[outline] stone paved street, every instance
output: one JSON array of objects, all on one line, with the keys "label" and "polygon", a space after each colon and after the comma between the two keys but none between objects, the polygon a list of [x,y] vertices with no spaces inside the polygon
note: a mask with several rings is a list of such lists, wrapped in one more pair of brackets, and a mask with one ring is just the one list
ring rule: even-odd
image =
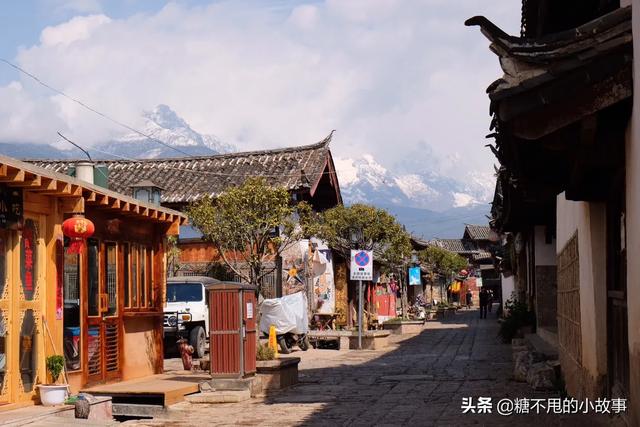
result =
[{"label": "stone paved street", "polygon": [[301,383],[283,392],[241,403],[217,405],[193,405],[185,402],[172,406],[164,419],[131,421],[127,424],[154,426],[223,425],[379,425],[433,426],[482,425],[493,426],[521,425],[570,426],[615,425],[613,420],[594,416],[540,415],[516,415],[508,417],[493,414],[462,414],[461,405],[463,396],[491,396],[494,403],[501,398],[541,398],[554,397],[554,393],[533,391],[528,385],[510,380],[512,369],[510,346],[502,344],[496,338],[498,325],[494,318],[479,320],[477,311],[461,312],[443,322],[429,322],[420,335],[397,340],[385,351],[352,351],[340,353],[334,350],[314,350],[294,353],[302,358],[300,377]]}]

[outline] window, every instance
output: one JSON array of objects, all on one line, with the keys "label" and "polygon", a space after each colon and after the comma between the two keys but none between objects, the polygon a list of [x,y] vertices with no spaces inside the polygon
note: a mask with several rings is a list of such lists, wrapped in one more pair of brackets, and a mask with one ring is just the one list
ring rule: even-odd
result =
[{"label": "window", "polygon": [[203,286],[198,283],[172,283],[167,285],[167,303],[178,302],[198,302],[203,300]]},{"label": "window", "polygon": [[104,257],[105,265],[104,271],[106,275],[105,279],[107,296],[107,303],[105,308],[107,312],[106,316],[113,316],[117,314],[117,264],[116,260],[117,256],[117,247],[115,243],[106,243],[105,248],[106,252]]},{"label": "window", "polygon": [[79,254],[71,254],[66,251],[70,242],[70,238],[65,238],[64,243],[65,250],[64,254],[63,273],[63,314],[64,336],[63,345],[67,371],[74,371],[81,369],[81,325],[80,321],[81,317],[80,306],[80,269]]},{"label": "window", "polygon": [[126,308],[131,307],[129,283],[130,283],[130,248],[129,244],[123,244],[123,267],[124,289],[124,304]]},{"label": "window", "polygon": [[125,291],[125,304],[128,309],[146,309],[154,307],[154,295],[152,287],[153,282],[152,277],[153,277],[152,262],[153,253],[152,248],[132,243],[125,253],[125,259],[127,251],[130,265],[130,272],[125,282],[127,285]]},{"label": "window", "polygon": [[88,283],[88,316],[99,316],[99,266],[98,262],[99,258],[99,242],[95,239],[88,239],[87,250]]}]

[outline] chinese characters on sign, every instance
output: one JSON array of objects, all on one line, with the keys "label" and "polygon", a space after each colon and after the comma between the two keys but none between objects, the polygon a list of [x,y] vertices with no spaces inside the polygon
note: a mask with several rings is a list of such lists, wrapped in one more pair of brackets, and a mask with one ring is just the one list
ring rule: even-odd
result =
[{"label": "chinese characters on sign", "polygon": [[351,257],[350,280],[360,280],[369,281],[373,280],[373,255],[372,251],[355,250],[351,250]]},{"label": "chinese characters on sign", "polygon": [[473,397],[462,397],[461,409],[463,414],[490,414],[495,412],[500,415],[507,416],[515,414],[576,414],[581,413],[585,414],[589,413],[602,414],[618,414],[626,412],[627,408],[627,400],[621,398],[605,399],[598,398],[594,401],[588,399],[580,400],[572,398],[549,398],[545,399],[539,398],[505,398],[501,399],[494,405],[491,397],[478,397],[475,401]]},{"label": "chinese characters on sign", "polygon": [[35,288],[34,281],[36,278],[36,272],[35,259],[37,259],[37,250],[36,246],[37,238],[37,233],[36,226],[32,220],[27,220],[22,231],[21,246],[21,277],[23,290],[26,300],[32,300],[34,295]]}]

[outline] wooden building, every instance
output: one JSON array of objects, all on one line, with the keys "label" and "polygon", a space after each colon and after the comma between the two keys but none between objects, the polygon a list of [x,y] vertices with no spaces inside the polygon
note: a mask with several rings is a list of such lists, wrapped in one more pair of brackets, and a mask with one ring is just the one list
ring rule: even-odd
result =
[{"label": "wooden building", "polygon": [[[162,336],[162,312],[166,281],[165,245],[167,236],[176,234],[186,218],[179,212],[146,203],[95,185],[0,155],[0,404],[2,409],[37,402],[36,384],[50,382],[45,370],[45,358],[54,354],[65,355],[68,380],[74,393],[87,385],[137,378],[161,372],[163,359]],[[81,214],[95,224],[95,232],[79,255],[64,250],[70,241],[62,235],[62,222],[73,214]]]},{"label": "wooden building", "polygon": [[488,87],[495,153],[500,163],[492,214],[492,226],[506,237],[502,268],[511,275],[517,295],[536,312],[538,336],[557,348],[567,392],[575,398],[628,398],[628,411],[622,416],[629,425],[640,425],[640,287],[640,266],[633,260],[640,255],[640,157],[637,146],[640,141],[640,105],[637,94],[640,64],[635,53],[640,45],[640,27],[629,1],[617,0],[552,2],[548,0],[524,0],[521,37],[509,36],[484,17],[471,18],[466,24],[479,25],[491,44],[491,50],[499,56],[504,75]]}]

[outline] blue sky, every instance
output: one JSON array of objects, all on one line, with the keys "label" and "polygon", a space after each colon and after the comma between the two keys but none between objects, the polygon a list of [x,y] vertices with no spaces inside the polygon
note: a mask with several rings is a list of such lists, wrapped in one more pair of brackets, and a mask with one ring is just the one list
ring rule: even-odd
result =
[{"label": "blue sky", "polygon": [[[231,0],[225,1],[185,0],[170,2],[151,0],[29,0],[4,2],[0,18],[0,57],[13,61],[55,87],[132,126],[143,126],[142,113],[162,103],[170,106],[199,133],[210,134],[243,150],[314,143],[336,128],[333,146],[335,156],[349,160],[368,153],[386,168],[418,173],[430,171],[459,176],[462,171],[492,175],[493,156],[484,146],[489,120],[485,88],[502,74],[496,57],[488,49],[488,43],[476,28],[463,27],[466,17],[483,14],[512,34],[519,30],[519,2],[475,0]],[[36,84],[0,62],[0,142],[56,142],[57,130],[88,145],[118,136],[123,130]]]}]

